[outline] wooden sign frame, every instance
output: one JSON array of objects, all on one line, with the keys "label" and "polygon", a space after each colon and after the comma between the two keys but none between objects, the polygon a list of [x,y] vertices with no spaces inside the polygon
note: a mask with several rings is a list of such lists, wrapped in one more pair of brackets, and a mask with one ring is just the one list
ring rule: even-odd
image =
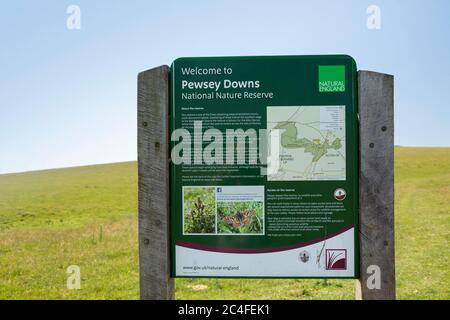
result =
[{"label": "wooden sign frame", "polygon": [[[356,282],[356,298],[365,300],[382,299],[386,300],[395,299],[394,203],[394,76],[370,71],[358,71],[359,132],[360,138],[360,264],[361,276]],[[174,279],[170,277],[170,255],[169,216],[170,212],[169,189],[170,134],[169,127],[169,67],[164,65],[139,73],[138,78],[138,119],[139,229],[140,293],[141,299],[154,299],[167,300],[175,298],[174,287]]]}]

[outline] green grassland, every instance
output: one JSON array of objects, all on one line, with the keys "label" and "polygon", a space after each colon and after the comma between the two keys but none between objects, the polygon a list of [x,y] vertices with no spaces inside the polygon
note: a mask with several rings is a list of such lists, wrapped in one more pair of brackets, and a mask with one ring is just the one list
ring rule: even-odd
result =
[{"label": "green grassland", "polygon": [[[0,299],[138,299],[137,213],[137,168],[135,162],[51,170],[16,174],[0,175]],[[395,150],[395,183],[397,287],[397,296],[401,299],[450,299],[449,244],[450,210],[450,148],[399,148]],[[351,299],[355,296],[353,280],[256,280],[176,279],[176,296],[181,299]],[[67,290],[66,285],[66,268],[71,265],[81,266],[81,290]]]}]

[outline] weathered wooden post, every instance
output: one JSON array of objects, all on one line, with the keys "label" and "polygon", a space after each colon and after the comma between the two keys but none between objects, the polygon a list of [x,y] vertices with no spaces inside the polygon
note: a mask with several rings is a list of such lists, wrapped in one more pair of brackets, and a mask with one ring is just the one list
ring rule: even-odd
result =
[{"label": "weathered wooden post", "polygon": [[139,239],[140,287],[140,299],[174,299],[174,282],[170,275],[169,209],[169,77],[169,67],[165,65],[140,73],[138,77],[138,155]]},{"label": "weathered wooden post", "polygon": [[395,285],[394,224],[394,118],[393,110],[394,102],[394,81],[393,76],[369,71],[358,71],[358,83],[360,130],[360,271],[361,277],[356,283],[356,298],[365,300],[380,299],[395,299]]}]

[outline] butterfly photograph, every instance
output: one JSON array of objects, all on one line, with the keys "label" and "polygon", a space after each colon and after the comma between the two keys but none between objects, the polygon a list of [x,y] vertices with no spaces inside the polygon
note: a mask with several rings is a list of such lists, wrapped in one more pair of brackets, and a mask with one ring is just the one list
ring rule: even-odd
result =
[{"label": "butterfly photograph", "polygon": [[245,202],[217,202],[217,231],[221,234],[264,234],[263,202],[255,201],[247,201]]}]

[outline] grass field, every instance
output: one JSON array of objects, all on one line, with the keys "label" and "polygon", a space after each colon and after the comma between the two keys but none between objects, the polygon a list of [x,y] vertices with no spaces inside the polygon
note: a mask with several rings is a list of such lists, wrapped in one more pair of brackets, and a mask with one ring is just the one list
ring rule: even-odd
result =
[{"label": "grass field", "polygon": [[[4,175],[0,175],[0,299],[138,299],[137,212],[137,168],[135,162],[112,164]],[[450,263],[449,240],[450,216],[450,148],[407,148],[397,147],[395,155],[397,295],[398,299],[450,299]],[[354,295],[354,284],[352,280],[249,280],[177,279],[176,284],[176,296],[181,299],[352,299]],[[77,265],[81,267],[82,289],[69,291],[66,286],[66,268],[70,265]]]}]

